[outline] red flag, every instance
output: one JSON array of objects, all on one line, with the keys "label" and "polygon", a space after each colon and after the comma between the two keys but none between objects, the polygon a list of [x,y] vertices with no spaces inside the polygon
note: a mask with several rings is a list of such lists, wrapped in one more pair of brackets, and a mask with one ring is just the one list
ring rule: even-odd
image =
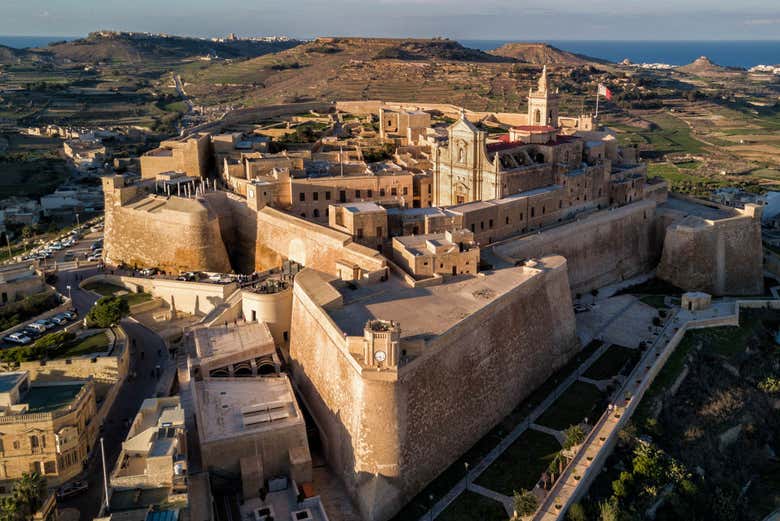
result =
[{"label": "red flag", "polygon": [[598,94],[601,95],[605,96],[605,98],[609,101],[611,101],[612,97],[612,93],[610,89],[604,85],[599,83],[598,88]]}]

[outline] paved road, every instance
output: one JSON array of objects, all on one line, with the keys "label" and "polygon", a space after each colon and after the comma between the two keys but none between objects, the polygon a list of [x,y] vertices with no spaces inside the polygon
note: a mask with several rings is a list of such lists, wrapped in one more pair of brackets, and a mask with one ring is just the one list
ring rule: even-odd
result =
[{"label": "paved road", "polygon": [[[155,368],[158,364],[163,365],[168,356],[164,343],[159,336],[132,319],[126,319],[121,323],[128,335],[130,352],[130,374],[137,373],[136,379],[129,378],[123,385],[108,415],[103,431],[108,472],[113,468],[130,425],[138,411],[143,400],[154,395],[158,377],[155,373]],[[90,520],[98,516],[104,498],[103,477],[98,440],[97,450],[94,450],[82,478],[89,482],[89,490],[84,494],[59,504],[59,508],[77,508],[80,513],[80,519]],[[158,349],[162,357],[158,359]]]}]

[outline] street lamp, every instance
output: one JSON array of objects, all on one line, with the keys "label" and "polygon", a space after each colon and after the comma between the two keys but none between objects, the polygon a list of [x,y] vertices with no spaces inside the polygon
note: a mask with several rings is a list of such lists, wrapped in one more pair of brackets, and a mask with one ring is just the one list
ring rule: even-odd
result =
[{"label": "street lamp", "polygon": [[71,289],[72,289],[70,284],[66,285],[66,287],[68,293],[68,299],[72,301],[71,293]]}]

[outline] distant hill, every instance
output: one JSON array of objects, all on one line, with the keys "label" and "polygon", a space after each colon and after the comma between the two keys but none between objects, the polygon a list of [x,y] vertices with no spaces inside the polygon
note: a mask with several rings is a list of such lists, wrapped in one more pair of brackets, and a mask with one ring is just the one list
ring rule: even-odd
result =
[{"label": "distant hill", "polygon": [[[517,102],[512,93],[526,91],[538,79],[539,67],[519,62],[515,58],[499,56],[466,47],[455,41],[444,39],[401,39],[346,37],[322,37],[281,52],[232,63],[213,63],[182,72],[188,94],[203,104],[234,103],[245,106],[318,100],[350,100],[373,99],[450,103],[461,104],[475,109],[493,107],[508,109],[516,106]],[[496,104],[497,93],[501,93],[501,105]]]},{"label": "distant hill", "polygon": [[511,58],[524,62],[541,65],[585,65],[597,63],[607,63],[603,60],[589,57],[565,51],[544,43],[518,43],[508,43],[498,48],[487,52],[493,55],[502,57]]},{"label": "distant hill", "polygon": [[27,51],[0,45],[0,64],[8,65],[16,63],[20,60],[26,58],[28,54]]},{"label": "distant hill", "polygon": [[378,52],[373,58],[378,59],[421,60],[435,59],[453,61],[480,62],[514,62],[515,58],[509,57],[492,55],[479,50],[465,47],[455,40],[435,39],[416,40],[404,40],[396,42],[392,40],[384,40],[390,44]]},{"label": "distant hill", "polygon": [[138,63],[156,60],[177,60],[214,54],[221,58],[243,58],[260,56],[294,47],[300,42],[267,42],[243,40],[216,42],[210,40],[173,36],[164,36],[129,33],[92,33],[87,38],[51,44],[47,47],[32,50],[36,53],[48,56],[59,62],[66,60],[79,63],[112,62],[125,62]]},{"label": "distant hill", "polygon": [[677,71],[689,74],[702,76],[711,75],[717,75],[727,73],[733,73],[741,70],[715,64],[707,56],[702,56],[687,65],[676,68]]}]

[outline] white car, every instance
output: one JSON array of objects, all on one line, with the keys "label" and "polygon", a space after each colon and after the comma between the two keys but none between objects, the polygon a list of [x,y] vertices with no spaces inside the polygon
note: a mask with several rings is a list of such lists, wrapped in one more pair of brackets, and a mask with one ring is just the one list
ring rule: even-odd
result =
[{"label": "white car", "polygon": [[32,342],[31,338],[19,332],[15,332],[3,338],[5,341],[22,345],[28,344]]},{"label": "white car", "polygon": [[87,260],[90,261],[100,261],[102,258],[102,254],[98,253],[94,253],[88,257]]}]

